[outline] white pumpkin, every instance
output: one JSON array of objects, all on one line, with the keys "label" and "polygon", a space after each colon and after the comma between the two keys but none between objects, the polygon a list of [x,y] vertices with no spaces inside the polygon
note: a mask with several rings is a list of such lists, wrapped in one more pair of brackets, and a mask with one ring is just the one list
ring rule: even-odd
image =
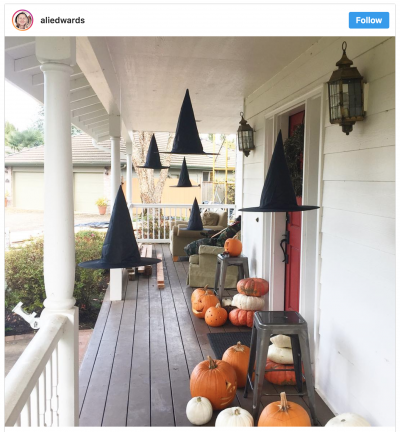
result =
[{"label": "white pumpkin", "polygon": [[291,348],[291,339],[289,336],[283,335],[280,334],[270,338],[270,341],[276,346],[280,348]]},{"label": "white pumpkin", "polygon": [[245,310],[253,310],[255,311],[262,310],[264,306],[265,301],[264,298],[260,297],[254,297],[248,296],[241,294],[237,294],[233,297],[232,302],[232,306],[234,306],[240,309]]},{"label": "white pumpkin", "polygon": [[223,300],[222,298],[222,305],[223,307],[227,306],[231,306],[232,302],[232,299],[228,298],[224,298]]},{"label": "white pumpkin", "polygon": [[252,415],[247,411],[239,407],[232,407],[224,410],[220,412],[216,419],[215,427],[250,427],[254,426],[254,421]]},{"label": "white pumpkin", "polygon": [[325,427],[367,427],[371,426],[368,421],[364,419],[364,418],[357,414],[351,413],[345,413],[337,416],[333,418],[326,423]]},{"label": "white pumpkin", "polygon": [[290,348],[279,348],[273,344],[269,346],[267,359],[272,360],[272,361],[279,364],[293,364],[293,360],[292,349]]},{"label": "white pumpkin", "polygon": [[211,420],[213,413],[213,409],[211,403],[207,398],[203,397],[193,397],[188,403],[186,409],[186,414],[188,419],[192,424],[197,425],[203,425],[207,423]]}]

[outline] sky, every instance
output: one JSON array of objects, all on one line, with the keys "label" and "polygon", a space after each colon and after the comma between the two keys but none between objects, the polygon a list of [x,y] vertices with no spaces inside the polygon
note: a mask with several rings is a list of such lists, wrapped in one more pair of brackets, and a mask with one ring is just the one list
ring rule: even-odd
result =
[{"label": "sky", "polygon": [[19,130],[24,130],[30,128],[37,119],[37,114],[41,105],[33,98],[29,95],[6,81],[5,84],[5,120],[11,123]]}]

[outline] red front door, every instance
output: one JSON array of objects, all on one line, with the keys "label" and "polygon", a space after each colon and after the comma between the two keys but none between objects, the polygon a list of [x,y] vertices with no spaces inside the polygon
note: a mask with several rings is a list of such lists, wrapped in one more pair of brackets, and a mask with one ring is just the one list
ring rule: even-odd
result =
[{"label": "red front door", "polygon": [[[285,271],[285,310],[294,311],[299,311],[300,268],[301,244],[301,228],[302,212],[289,212],[287,215],[287,220],[286,229],[289,239],[286,246],[287,260]],[[303,111],[294,115],[289,118],[289,136],[292,136],[294,131],[298,125],[302,124],[304,118],[305,112]],[[302,197],[298,197],[296,198],[298,205],[302,205]],[[302,164],[302,154],[299,157],[299,164]]]}]

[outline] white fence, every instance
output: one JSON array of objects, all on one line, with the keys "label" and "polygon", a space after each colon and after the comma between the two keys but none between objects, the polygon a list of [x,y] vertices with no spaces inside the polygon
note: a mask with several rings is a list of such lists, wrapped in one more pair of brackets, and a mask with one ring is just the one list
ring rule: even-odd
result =
[{"label": "white fence", "polygon": [[[131,204],[130,207],[132,221],[136,239],[138,242],[169,243],[171,226],[177,222],[187,222],[190,216],[191,204]],[[228,211],[228,221],[234,220],[235,214],[235,210],[236,206],[233,204],[199,204],[200,210],[205,209],[216,212],[216,210],[225,209]]]},{"label": "white fence", "polygon": [[59,427],[59,416],[60,396],[59,381],[60,376],[63,372],[59,355],[59,343],[63,336],[65,326],[68,320],[67,316],[55,314],[48,317],[7,376],[5,380],[5,426],[36,427]]}]

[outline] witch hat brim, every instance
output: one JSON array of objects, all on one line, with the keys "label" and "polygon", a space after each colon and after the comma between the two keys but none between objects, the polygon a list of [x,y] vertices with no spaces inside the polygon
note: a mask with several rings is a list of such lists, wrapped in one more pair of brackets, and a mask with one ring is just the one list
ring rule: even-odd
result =
[{"label": "witch hat brim", "polygon": [[302,205],[297,204],[296,198],[289,170],[285,158],[281,131],[280,130],[271,160],[261,197],[260,206],[256,207],[245,208],[239,209],[239,211],[250,212],[293,212],[314,210],[319,208],[318,206]]},{"label": "witch hat brim", "polygon": [[184,157],[180,174],[178,184],[170,187],[184,187],[182,188],[194,187],[191,182],[189,176],[189,174],[186,162],[186,158]]},{"label": "witch hat brim", "polygon": [[160,259],[152,258],[142,258],[136,241],[126,201],[121,186],[120,187],[114,205],[107,232],[102,249],[102,255],[100,259],[83,262],[78,264],[82,268],[102,269],[129,268],[155,264],[162,261]]},{"label": "witch hat brim", "polygon": [[185,96],[181,108],[172,149],[170,152],[161,152],[159,153],[198,155],[217,155],[217,153],[208,153],[204,152],[198,131],[193,109],[188,89],[186,91]]},{"label": "witch hat brim", "polygon": [[159,154],[158,147],[155,137],[153,133],[150,143],[149,148],[147,154],[145,165],[141,166],[137,166],[137,168],[154,169],[167,169],[170,167],[168,166],[162,166]]},{"label": "witch hat brim", "polygon": [[186,228],[180,228],[180,230],[202,231],[203,230],[203,226],[201,218],[200,211],[197,200],[195,197],[192,207],[188,224]]}]

